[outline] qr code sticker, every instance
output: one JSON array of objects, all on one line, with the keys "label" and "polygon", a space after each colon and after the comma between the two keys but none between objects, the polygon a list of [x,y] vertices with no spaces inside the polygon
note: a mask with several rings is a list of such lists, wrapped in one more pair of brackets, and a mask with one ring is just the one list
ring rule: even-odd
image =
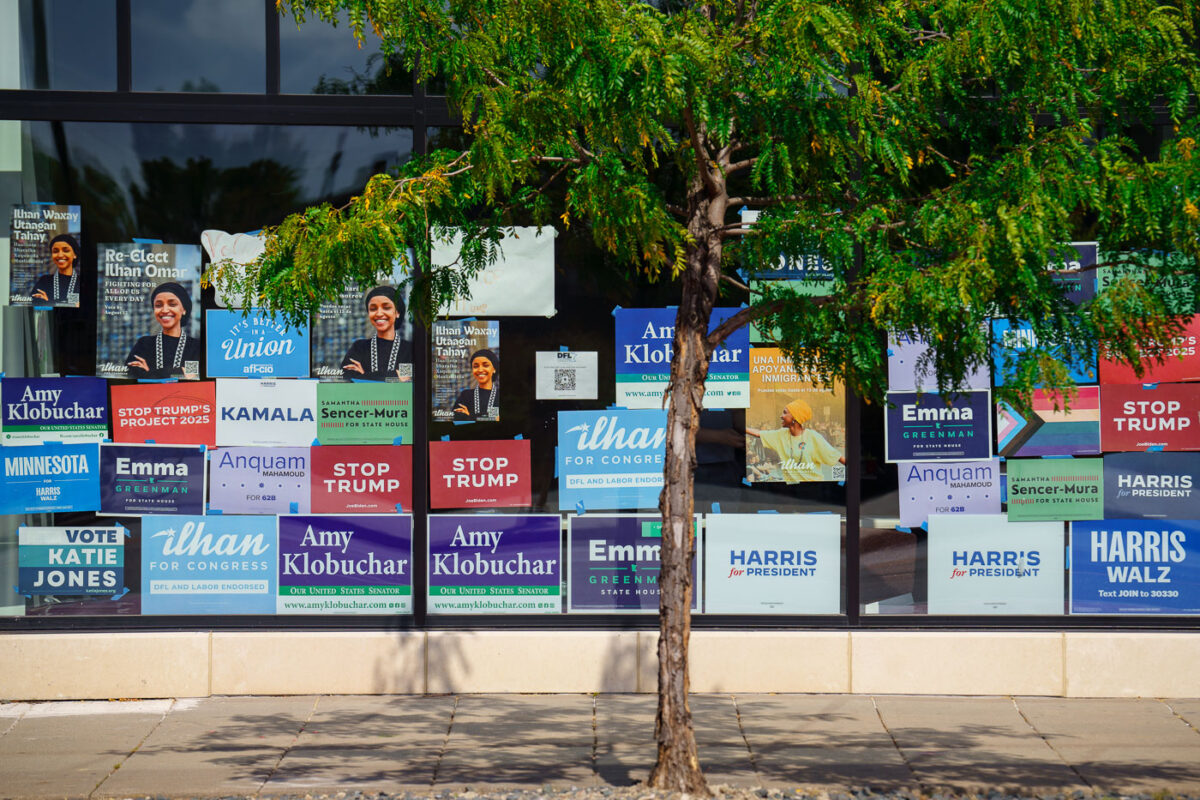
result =
[{"label": "qr code sticker", "polygon": [[555,369],[553,377],[555,391],[576,391],[576,374],[575,370],[567,369]]}]

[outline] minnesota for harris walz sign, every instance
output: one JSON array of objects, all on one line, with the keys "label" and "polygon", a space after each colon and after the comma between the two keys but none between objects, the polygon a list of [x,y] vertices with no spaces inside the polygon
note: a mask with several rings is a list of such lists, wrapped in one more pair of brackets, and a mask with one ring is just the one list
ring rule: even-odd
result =
[{"label": "minnesota for harris walz sign", "polygon": [[962,460],[985,459],[991,457],[991,424],[990,391],[966,391],[954,395],[920,394],[913,392],[889,392],[885,421],[888,462],[947,459]]}]

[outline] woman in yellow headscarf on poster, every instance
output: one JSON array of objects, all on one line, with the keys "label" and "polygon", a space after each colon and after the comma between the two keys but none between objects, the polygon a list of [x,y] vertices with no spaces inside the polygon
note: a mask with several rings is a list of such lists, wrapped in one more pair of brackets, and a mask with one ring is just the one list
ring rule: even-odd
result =
[{"label": "woman in yellow headscarf on poster", "polygon": [[811,406],[803,400],[795,399],[786,405],[781,415],[782,428],[764,431],[747,427],[747,435],[758,437],[764,446],[779,457],[784,481],[789,484],[825,480],[821,467],[825,465],[845,464],[845,457],[819,433],[804,426],[814,416]]}]

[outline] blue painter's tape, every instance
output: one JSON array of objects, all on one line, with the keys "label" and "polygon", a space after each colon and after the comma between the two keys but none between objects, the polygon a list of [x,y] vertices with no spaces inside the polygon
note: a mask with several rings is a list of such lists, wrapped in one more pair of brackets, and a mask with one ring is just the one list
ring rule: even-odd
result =
[{"label": "blue painter's tape", "polygon": [[559,476],[558,465],[558,446],[556,445],[554,449],[554,471],[553,478],[557,480]]},{"label": "blue painter's tape", "polygon": [[1071,549],[1070,545],[1065,546],[1065,550],[1064,569],[1069,571],[1071,567]]},{"label": "blue painter's tape", "polygon": [[207,514],[212,515],[223,515],[223,511],[220,509],[207,508]]},{"label": "blue painter's tape", "polygon": [[892,348],[888,348],[887,351],[887,357],[893,357],[895,356],[895,352]]},{"label": "blue painter's tape", "polygon": [[569,352],[569,348],[568,346],[560,345],[559,348],[559,352]]},{"label": "blue painter's tape", "polygon": [[141,238],[136,238],[136,237],[131,240],[137,244],[163,244],[163,239]]},{"label": "blue painter's tape", "polygon": [[464,421],[456,420],[452,422],[456,426],[475,424],[473,420]]},{"label": "blue painter's tape", "polygon": [[1051,454],[1041,456],[1041,458],[1046,459],[1071,459],[1075,456],[1068,454]]},{"label": "blue painter's tape", "polygon": [[923,521],[919,527],[923,530],[927,532],[928,532],[928,521],[926,520],[927,521]]},{"label": "blue painter's tape", "polygon": [[777,514],[779,513],[777,509],[761,509],[756,512],[762,514]]},{"label": "blue painter's tape", "polygon": [[845,481],[844,480],[840,480],[837,482],[839,486],[843,486],[845,485]]},{"label": "blue painter's tape", "polygon": [[143,378],[139,378],[137,383],[148,384],[160,384],[177,383],[179,379],[173,378],[157,379]]},{"label": "blue painter's tape", "polygon": [[395,504],[396,512],[399,513],[403,513],[403,511],[402,504],[398,502],[398,503]]},{"label": "blue painter's tape", "polygon": [[311,444],[313,446],[321,446],[321,442],[320,442],[319,438],[314,438],[314,439]]},{"label": "blue painter's tape", "polygon": [[1147,448],[1145,452],[1163,452],[1165,445],[1154,445]]},{"label": "blue painter's tape", "polygon": [[473,317],[465,317],[460,319],[459,321],[462,322],[471,322],[476,321],[477,317],[471,316]]},{"label": "blue painter's tape", "polygon": [[102,441],[102,443],[112,443],[112,439],[108,438],[104,438]]},{"label": "blue painter's tape", "polygon": [[122,587],[122,591],[118,594],[114,594],[111,599],[114,601],[119,600],[126,594],[129,592],[128,587]]},{"label": "blue painter's tape", "polygon": [[717,513],[717,514],[721,513],[720,504],[719,502],[712,502],[712,513]]},{"label": "blue painter's tape", "polygon": [[441,437],[441,441],[449,441],[450,439],[449,435],[444,435]]},{"label": "blue painter's tape", "polygon": [[576,502],[576,511],[579,516],[582,516],[586,514],[586,508],[582,500]]},{"label": "blue painter's tape", "polygon": [[24,597],[30,600],[32,596],[27,594],[22,594],[19,589],[18,585],[13,585],[12,588],[13,593]]},{"label": "blue painter's tape", "polygon": [[1142,386],[1143,390],[1153,390],[1157,388],[1159,384],[1157,381],[1153,383],[1143,383]]},{"label": "blue painter's tape", "polygon": [[518,434],[513,437],[514,440],[523,440],[523,434]]},{"label": "blue painter's tape", "polygon": [[156,443],[154,439],[146,439],[145,442],[147,444],[154,444]]},{"label": "blue painter's tape", "polygon": [[403,445],[403,435],[399,435],[394,437],[392,445],[396,446]]},{"label": "blue painter's tape", "polygon": [[751,486],[753,485],[751,481],[747,478],[743,477],[742,479],[742,483],[747,486]]},{"label": "blue painter's tape", "polygon": [[32,201],[28,204],[37,205],[55,205],[57,201]]},{"label": "blue painter's tape", "polygon": [[293,514],[297,514],[299,509],[298,508],[298,502],[293,501],[289,505],[289,513]]},{"label": "blue painter's tape", "polygon": [[622,307],[619,305],[615,305],[611,313],[615,316],[616,312],[622,310]]},{"label": "blue painter's tape", "polygon": [[911,528],[903,526],[896,526],[896,531],[903,533],[912,533]]}]

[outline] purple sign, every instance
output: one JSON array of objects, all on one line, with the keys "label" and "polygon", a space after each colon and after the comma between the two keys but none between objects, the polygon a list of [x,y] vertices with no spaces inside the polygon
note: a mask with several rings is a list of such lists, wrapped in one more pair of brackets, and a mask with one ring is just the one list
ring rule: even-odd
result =
[{"label": "purple sign", "polygon": [[561,518],[556,515],[433,515],[429,516],[428,605],[429,613],[561,613]]},{"label": "purple sign", "polygon": [[102,444],[100,448],[100,470],[101,514],[118,515],[165,514],[200,515],[204,514],[205,482],[205,446]]},{"label": "purple sign", "polygon": [[287,514],[308,513],[311,508],[311,489],[310,480],[311,460],[309,447],[227,447],[213,451],[210,455],[210,493],[209,506],[212,511],[223,513],[256,514]]},{"label": "purple sign", "polygon": [[412,580],[411,575],[412,515],[279,516],[279,580],[276,612],[280,614],[400,614],[411,613]]},{"label": "purple sign", "polygon": [[991,414],[990,391],[969,391],[951,395],[940,395],[932,393],[889,392],[885,420],[887,455],[887,462],[935,460],[977,460],[991,458]]},{"label": "purple sign", "polygon": [[[662,539],[661,518],[648,516],[588,515],[571,517],[568,537],[570,558],[568,612],[605,611],[656,612],[659,607],[660,548]],[[702,588],[697,578],[696,563],[694,558],[691,566],[693,586],[692,609],[696,611]],[[701,552],[698,529],[696,552]]]},{"label": "purple sign", "polygon": [[[922,363],[921,359],[930,352],[928,344],[922,339],[915,339],[903,334],[897,337],[889,337],[888,348],[888,386],[890,391],[932,391],[937,389],[937,377],[931,363]],[[987,390],[990,386],[990,374],[986,364],[982,364],[967,376],[965,389]]]},{"label": "purple sign", "polygon": [[904,526],[919,526],[929,519],[930,514],[968,513],[973,514],[999,514],[1001,509],[1000,464],[999,458],[981,461],[957,462],[902,462],[897,465],[899,482],[900,510],[900,524]]}]

